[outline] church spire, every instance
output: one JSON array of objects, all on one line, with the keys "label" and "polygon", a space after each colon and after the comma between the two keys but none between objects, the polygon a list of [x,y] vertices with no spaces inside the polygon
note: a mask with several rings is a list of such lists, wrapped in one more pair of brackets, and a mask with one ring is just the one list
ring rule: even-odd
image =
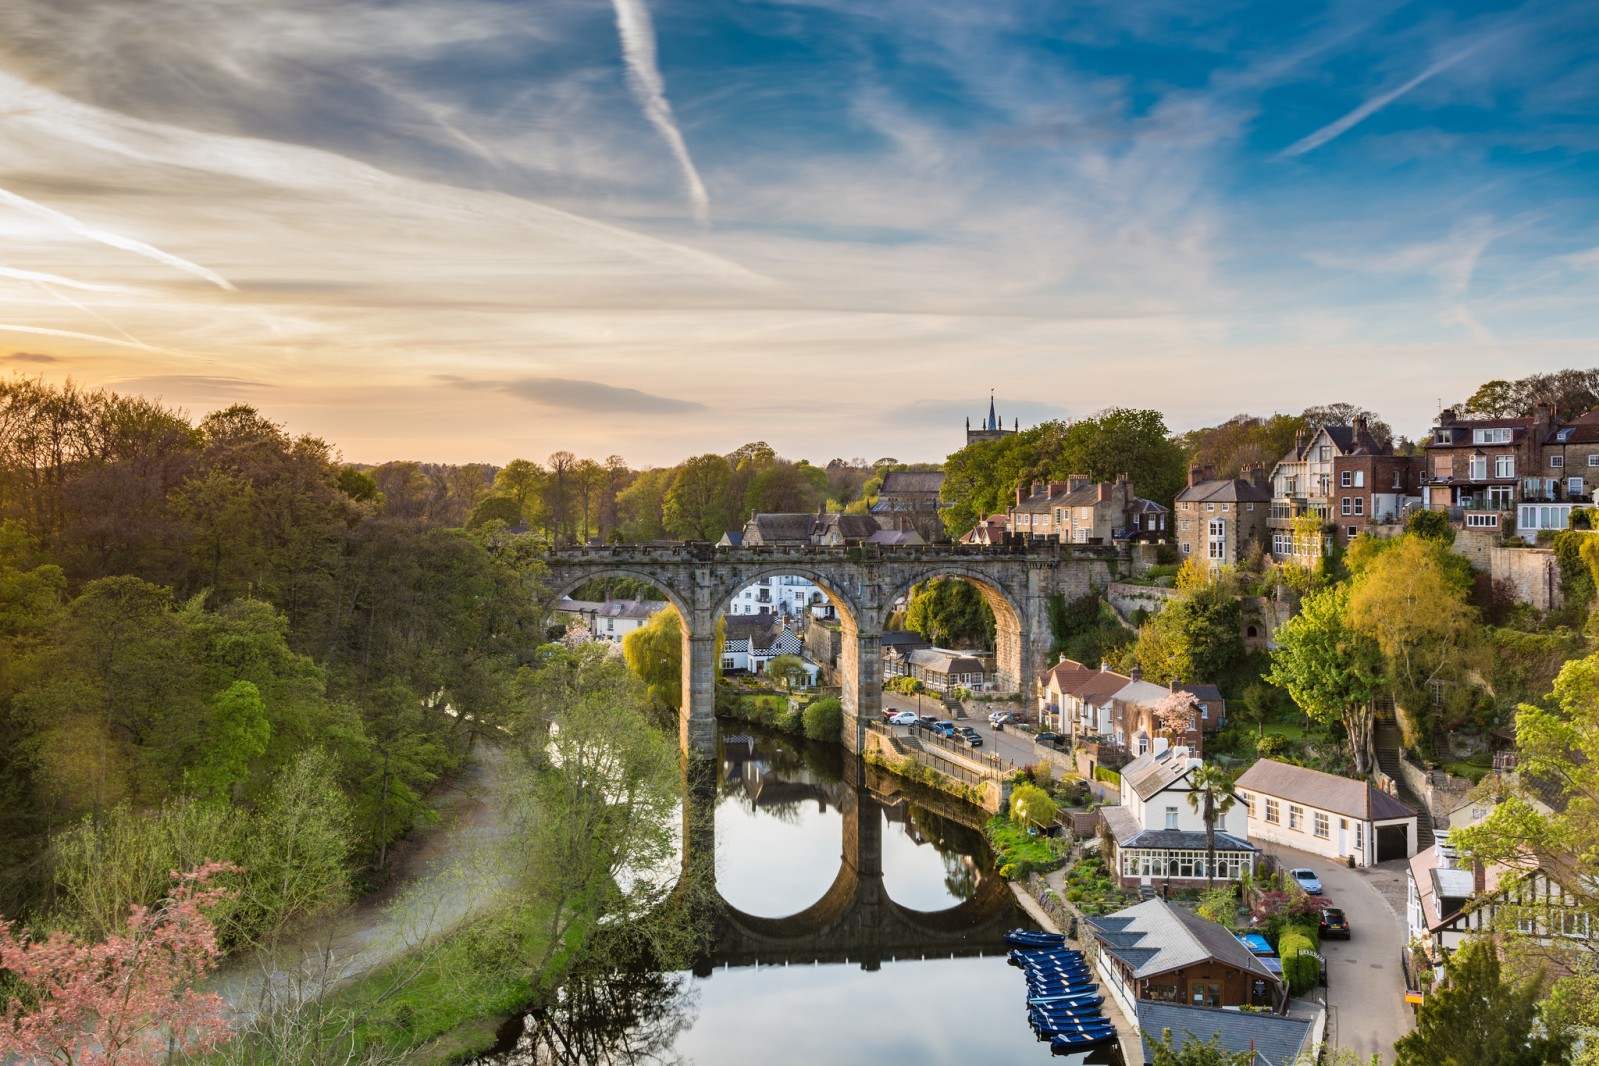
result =
[{"label": "church spire", "polygon": [[992,431],[1000,428],[997,418],[994,399],[993,390],[991,390],[990,410],[986,428]]}]

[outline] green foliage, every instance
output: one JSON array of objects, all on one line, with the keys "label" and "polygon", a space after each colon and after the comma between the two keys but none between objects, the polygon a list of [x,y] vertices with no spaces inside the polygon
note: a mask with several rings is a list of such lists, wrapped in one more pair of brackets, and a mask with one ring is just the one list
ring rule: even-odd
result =
[{"label": "green foliage", "polygon": [[733,472],[724,458],[713,453],[692,458],[683,463],[664,495],[662,506],[662,522],[667,533],[689,540],[716,541],[740,516],[736,508],[730,504],[728,488]]},{"label": "green foliage", "polygon": [[938,646],[990,649],[994,648],[995,624],[993,612],[982,592],[969,582],[955,578],[932,580],[915,586],[910,593],[903,623],[905,628],[916,631]]},{"label": "green foliage", "polygon": [[[1161,612],[1140,628],[1136,642],[1127,651],[1122,664],[1140,666],[1146,679],[1156,684],[1216,682],[1231,676],[1243,662],[1245,656],[1241,633],[1241,609],[1235,589],[1225,580],[1212,580],[1203,570],[1201,579],[1189,579],[1184,594],[1173,598]],[[1179,587],[1186,582],[1180,574]]]},{"label": "green foliage", "polygon": [[1047,827],[1054,824],[1059,808],[1050,795],[1042,788],[1032,784],[1021,784],[1014,788],[1010,801],[1010,818],[1025,828],[1034,827]]},{"label": "green foliage", "polygon": [[1289,741],[1287,737],[1276,733],[1262,735],[1256,738],[1254,744],[1256,754],[1262,758],[1279,758],[1289,750]]},{"label": "green foliage", "polygon": [[813,740],[838,742],[843,728],[843,716],[841,700],[834,697],[827,697],[813,702],[803,710],[803,730],[806,737]]},{"label": "green foliage", "polygon": [[1348,622],[1349,586],[1339,584],[1304,599],[1301,612],[1280,628],[1277,635],[1278,646],[1267,681],[1284,689],[1301,709],[1318,721],[1343,723],[1358,770],[1366,773],[1373,760],[1371,703],[1382,683],[1381,653],[1375,641],[1356,632]]},{"label": "green foliage", "polygon": [[681,620],[676,610],[669,607],[656,613],[642,626],[626,634],[623,639],[624,658],[628,666],[645,685],[650,698],[657,706],[678,710],[682,701],[682,639]]},{"label": "green foliage", "polygon": [[237,681],[214,697],[211,730],[198,761],[185,774],[185,785],[201,798],[220,799],[229,797],[234,788],[242,784],[248,773],[250,763],[266,751],[271,729],[266,706],[257,687],[251,681]]},{"label": "green foliage", "polygon": [[1426,999],[1419,1010],[1416,1028],[1396,1042],[1396,1066],[1469,1066],[1490,1063],[1500,1066],[1553,1066],[1570,1062],[1575,1035],[1568,1031],[1547,1031],[1541,1024],[1540,999],[1544,982],[1541,975],[1519,980],[1504,979],[1497,950],[1492,939],[1471,941],[1454,953],[1449,968],[1449,983]]},{"label": "green foliage", "polygon": [[805,681],[808,675],[800,656],[788,654],[775,656],[767,665],[767,675],[780,683],[787,689],[792,689]]},{"label": "green foliage", "polygon": [[1094,780],[1107,783],[1119,788],[1121,783],[1121,775],[1116,771],[1103,766],[1096,766],[1094,770]]},{"label": "green foliage", "polygon": [[1201,893],[1196,912],[1201,916],[1231,929],[1236,925],[1238,910],[1236,889],[1232,884],[1204,889]]},{"label": "green foliage", "polygon": [[1040,873],[1059,867],[1063,860],[1052,838],[1030,835],[1026,828],[997,814],[986,823],[985,831],[1003,875],[1012,880],[1023,880],[1032,873]]},{"label": "green foliage", "polygon": [[1051,594],[1046,603],[1053,640],[1050,654],[1052,658],[1062,655],[1079,662],[1095,664],[1105,661],[1127,646],[1133,639],[1096,590],[1068,602],[1062,594]]},{"label": "green foliage", "polygon": [[1319,962],[1315,955],[1315,946],[1301,927],[1291,927],[1280,935],[1277,944],[1278,953],[1282,961],[1284,977],[1292,994],[1297,996],[1302,995],[1316,986],[1319,976]]},{"label": "green foliage", "polygon": [[1230,1052],[1220,1044],[1219,1037],[1214,1035],[1208,1040],[1202,1040],[1191,1032],[1186,1031],[1180,1039],[1169,1029],[1164,1029],[1158,1041],[1151,1040],[1153,1066],[1251,1066],[1255,1056],[1249,1051]]},{"label": "green foliage", "polygon": [[1418,509],[1410,512],[1405,521],[1404,528],[1405,534],[1447,545],[1452,545],[1456,535],[1450,524],[1447,513],[1439,510]]}]

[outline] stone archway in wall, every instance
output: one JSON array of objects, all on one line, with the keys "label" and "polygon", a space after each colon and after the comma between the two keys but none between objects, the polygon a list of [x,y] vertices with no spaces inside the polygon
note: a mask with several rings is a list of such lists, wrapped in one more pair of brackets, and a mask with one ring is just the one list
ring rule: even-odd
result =
[{"label": "stone archway in wall", "polygon": [[618,566],[597,567],[579,574],[575,574],[553,586],[553,598],[556,605],[573,590],[592,581],[610,578],[625,578],[642,582],[651,586],[659,595],[660,599],[668,603],[677,613],[681,622],[686,622],[689,616],[688,606],[677,592],[668,585],[662,582],[659,575],[643,570],[622,565]]},{"label": "stone archway in wall", "polygon": [[878,623],[880,631],[885,628],[896,603],[918,584],[940,578],[959,579],[975,587],[986,601],[995,619],[995,691],[999,693],[1019,693],[1025,701],[1030,696],[1032,684],[1052,641],[1042,601],[1043,595],[1039,589],[1012,589],[984,573],[955,564],[931,566],[903,581],[884,598]]},{"label": "stone archway in wall", "polygon": [[712,623],[725,616],[735,597],[747,587],[767,577],[797,576],[809,581],[822,591],[837,614],[841,630],[838,672],[841,690],[840,700],[844,710],[844,720],[840,739],[852,752],[858,750],[860,726],[859,633],[857,622],[863,613],[854,595],[843,588],[838,580],[815,568],[801,564],[774,561],[770,564],[754,568],[722,583],[715,590],[711,615]]}]

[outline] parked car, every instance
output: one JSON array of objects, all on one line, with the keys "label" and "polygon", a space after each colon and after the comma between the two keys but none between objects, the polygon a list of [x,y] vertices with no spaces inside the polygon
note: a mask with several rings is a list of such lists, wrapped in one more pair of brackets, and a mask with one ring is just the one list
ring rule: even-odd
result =
[{"label": "parked car", "polygon": [[934,728],[938,721],[934,715],[918,715],[918,723],[922,728],[930,730]]},{"label": "parked car", "polygon": [[1291,878],[1307,893],[1311,895],[1321,895],[1323,891],[1323,886],[1318,877],[1311,868],[1296,868],[1288,871]]},{"label": "parked car", "polygon": [[957,734],[957,739],[963,740],[968,745],[974,748],[983,746],[983,737],[975,732]]},{"label": "parked car", "polygon": [[997,726],[1010,723],[1013,719],[1012,713],[1004,711],[993,711],[988,717],[989,724]]},{"label": "parked car", "polygon": [[902,711],[892,715],[889,719],[890,723],[896,725],[914,725],[918,723],[919,719],[917,715],[914,711]]},{"label": "parked car", "polygon": [[956,728],[953,721],[943,720],[935,722],[931,730],[936,734],[948,738],[953,738],[956,732]]},{"label": "parked car", "polygon": [[1057,748],[1062,746],[1064,738],[1058,734],[1053,732],[1044,732],[1035,735],[1035,742],[1046,744]]},{"label": "parked car", "polygon": [[1336,908],[1327,908],[1320,911],[1320,939],[1336,938],[1351,939],[1351,927],[1343,911]]}]

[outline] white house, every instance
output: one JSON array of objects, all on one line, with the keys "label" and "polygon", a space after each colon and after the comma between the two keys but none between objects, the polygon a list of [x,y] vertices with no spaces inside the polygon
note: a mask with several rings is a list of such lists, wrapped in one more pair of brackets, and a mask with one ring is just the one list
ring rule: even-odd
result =
[{"label": "white house", "polygon": [[632,600],[580,601],[565,596],[555,609],[570,621],[579,622],[588,627],[595,640],[619,644],[625,635],[643,626],[654,614],[669,607],[666,602],[638,599]]},{"label": "white house", "polygon": [[1426,941],[1430,958],[1439,965],[1470,937],[1493,932],[1504,908],[1513,908],[1503,917],[1514,922],[1518,933],[1547,942],[1564,938],[1589,942],[1594,917],[1579,905],[1580,901],[1563,887],[1557,875],[1541,865],[1526,871],[1497,865],[1467,864],[1459,859],[1444,832],[1436,845],[1413,857],[1408,868],[1407,926],[1411,941]]},{"label": "white house", "polygon": [[[1156,737],[1153,749],[1124,766],[1121,772],[1120,805],[1102,808],[1101,814],[1117,845],[1113,861],[1124,886],[1159,884],[1191,887],[1206,880],[1208,851],[1202,803],[1197,811],[1188,798],[1194,793],[1188,778],[1203,763],[1184,746],[1168,747],[1165,737]],[[1213,878],[1226,881],[1253,869],[1258,852],[1247,840],[1247,810],[1238,802],[1215,823],[1216,865]]]},{"label": "white house", "polygon": [[1256,844],[1275,843],[1342,861],[1352,855],[1358,865],[1369,865],[1388,859],[1413,857],[1417,850],[1417,813],[1364,780],[1356,780],[1263,758],[1254,764],[1237,780],[1236,791],[1248,806],[1247,837]]},{"label": "white house", "polygon": [[764,674],[770,661],[780,655],[792,655],[800,658],[807,674],[806,687],[814,686],[820,667],[803,656],[803,641],[797,634],[768,615],[727,617],[724,624],[725,640],[722,652],[722,667],[724,671],[744,671],[754,674]]},{"label": "white house", "polygon": [[727,607],[727,615],[746,616],[765,614],[795,619],[811,614],[820,617],[830,617],[832,608],[827,595],[813,582],[795,575],[767,575],[750,584],[734,596]]}]

